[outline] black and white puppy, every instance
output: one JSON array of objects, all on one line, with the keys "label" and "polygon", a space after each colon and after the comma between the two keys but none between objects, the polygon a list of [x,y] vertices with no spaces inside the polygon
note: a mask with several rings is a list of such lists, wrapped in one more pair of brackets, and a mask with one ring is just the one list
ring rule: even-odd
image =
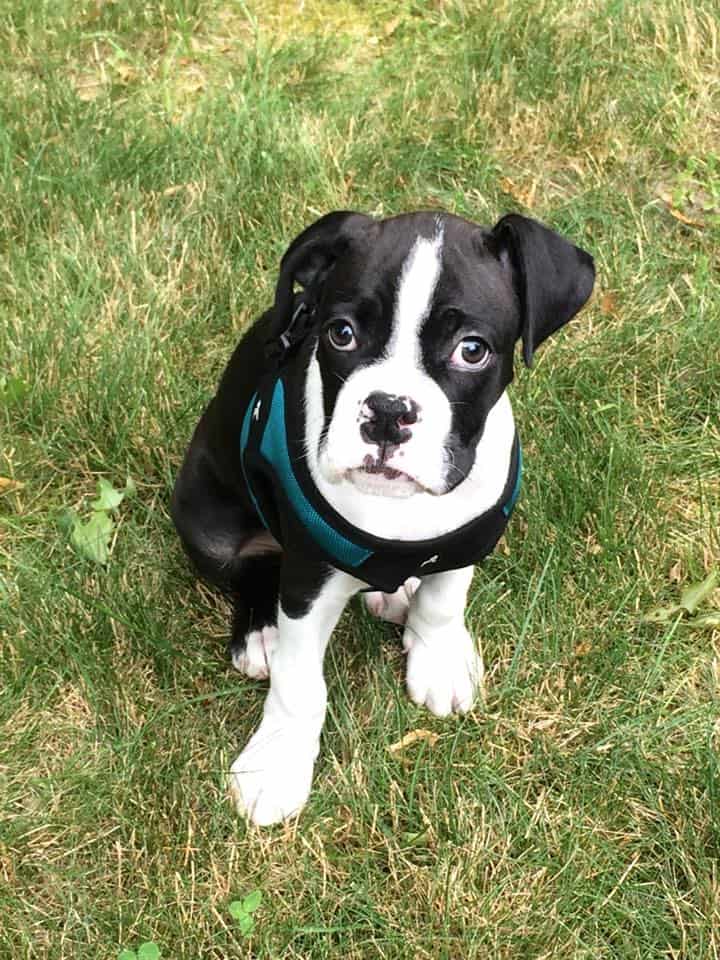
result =
[{"label": "black and white puppy", "polygon": [[484,668],[464,623],[464,607],[474,565],[491,551],[505,528],[519,489],[522,457],[506,389],[512,380],[515,343],[522,338],[524,362],[529,366],[537,346],[578,312],[591,294],[595,273],[591,256],[533,220],[511,213],[489,230],[454,215],[420,212],[379,221],[359,213],[335,212],[320,219],[293,241],[282,260],[274,306],[244,335],[196,429],[175,486],[171,512],[185,548],[200,573],[231,594],[235,603],[230,653],[235,666],[250,678],[271,678],[261,724],[231,768],[231,786],[238,808],[258,824],[269,824],[298,812],[308,797],[327,704],[322,662],[329,637],[349,597],[362,590],[370,611],[404,626],[408,692],[438,716],[470,709]]}]

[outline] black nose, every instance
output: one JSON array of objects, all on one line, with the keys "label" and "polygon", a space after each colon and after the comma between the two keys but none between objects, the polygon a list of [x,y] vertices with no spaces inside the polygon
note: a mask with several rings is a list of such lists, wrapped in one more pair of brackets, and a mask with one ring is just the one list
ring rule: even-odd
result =
[{"label": "black nose", "polygon": [[407,427],[417,421],[418,406],[411,398],[375,391],[366,398],[364,406],[368,408],[372,415],[370,419],[362,423],[360,429],[363,438],[367,443],[382,444],[402,444],[410,438],[411,432]]}]

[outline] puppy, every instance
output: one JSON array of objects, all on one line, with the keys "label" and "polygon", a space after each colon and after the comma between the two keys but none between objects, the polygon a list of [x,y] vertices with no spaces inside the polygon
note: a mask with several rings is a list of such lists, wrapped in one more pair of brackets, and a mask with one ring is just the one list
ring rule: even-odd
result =
[{"label": "puppy", "polygon": [[231,788],[238,808],[258,824],[269,824],[298,813],[308,796],[327,704],[322,660],[331,633],[350,596],[363,590],[370,611],[404,625],[407,687],[412,700],[439,716],[470,710],[484,668],[464,623],[464,607],[474,565],[492,551],[505,528],[520,488],[521,451],[506,390],[512,379],[515,343],[521,338],[524,361],[529,367],[537,347],[578,312],[590,295],[595,277],[592,257],[536,221],[511,213],[489,230],[454,215],[420,212],[379,220],[354,212],[333,212],[311,225],[293,241],[282,259],[274,304],[242,337],[197,427],[173,490],[172,516],[185,548],[200,574],[230,593],[235,603],[230,650],[234,666],[250,678],[271,678],[261,723],[231,768]]}]

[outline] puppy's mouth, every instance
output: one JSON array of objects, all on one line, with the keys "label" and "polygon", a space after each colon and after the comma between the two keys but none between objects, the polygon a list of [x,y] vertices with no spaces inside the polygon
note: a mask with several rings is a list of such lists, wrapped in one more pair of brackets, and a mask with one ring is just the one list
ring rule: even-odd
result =
[{"label": "puppy's mouth", "polygon": [[362,469],[365,473],[380,475],[388,479],[393,480],[403,477],[409,479],[413,479],[408,475],[399,470],[389,467],[383,460],[373,458],[369,453],[364,459]]},{"label": "puppy's mouth", "polygon": [[361,491],[380,496],[406,497],[427,489],[410,475],[402,471],[389,466],[383,460],[368,454],[364,458],[362,466],[349,469],[344,476]]}]

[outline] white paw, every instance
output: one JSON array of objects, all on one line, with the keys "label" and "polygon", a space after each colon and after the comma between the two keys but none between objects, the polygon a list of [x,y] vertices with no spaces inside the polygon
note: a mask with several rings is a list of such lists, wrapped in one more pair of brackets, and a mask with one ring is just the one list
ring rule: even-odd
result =
[{"label": "white paw", "polygon": [[391,623],[404,625],[407,619],[410,602],[420,583],[420,579],[414,577],[407,580],[398,590],[391,594],[375,591],[364,594],[366,606],[371,614]]},{"label": "white paw", "polygon": [[252,631],[246,635],[246,643],[243,649],[232,652],[232,663],[236,670],[248,677],[254,679],[268,679],[270,672],[270,665],[273,653],[277,645],[278,637],[278,631],[276,626],[266,626],[261,629]]},{"label": "white paw", "polygon": [[231,767],[230,774],[230,789],[238,811],[259,826],[269,825],[290,817],[299,812],[307,800],[311,786],[314,762],[319,750],[319,739],[314,736],[276,726],[267,729],[262,723]]},{"label": "white paw", "polygon": [[424,705],[436,716],[446,716],[453,712],[466,712],[471,709],[476,692],[482,681],[484,670],[482,659],[477,653],[472,639],[465,626],[456,624],[446,628],[433,630],[426,643],[414,630],[407,628],[402,641],[408,654],[406,680],[410,698],[419,705]]}]

